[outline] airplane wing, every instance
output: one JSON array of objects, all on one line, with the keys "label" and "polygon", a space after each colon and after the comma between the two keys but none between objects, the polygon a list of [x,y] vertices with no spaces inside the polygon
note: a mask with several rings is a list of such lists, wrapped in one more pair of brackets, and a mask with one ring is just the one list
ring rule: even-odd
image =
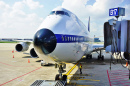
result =
[{"label": "airplane wing", "polygon": [[105,50],[104,45],[102,44],[94,44],[93,47],[93,51],[92,52],[103,50]]},{"label": "airplane wing", "polygon": [[[30,46],[32,44],[33,41],[32,40],[25,40],[25,39],[24,40],[13,40],[13,41],[19,42],[18,44],[16,44],[15,49],[17,52],[24,52],[24,54],[26,54],[26,55],[30,55],[32,58],[38,58],[38,56],[37,53],[35,51],[33,46]],[[28,48],[30,50],[30,53],[25,53],[25,51],[28,51]],[[29,48],[29,47],[31,47]]]},{"label": "airplane wing", "polygon": [[12,41],[21,42],[32,43],[34,41],[30,40],[14,40]]}]

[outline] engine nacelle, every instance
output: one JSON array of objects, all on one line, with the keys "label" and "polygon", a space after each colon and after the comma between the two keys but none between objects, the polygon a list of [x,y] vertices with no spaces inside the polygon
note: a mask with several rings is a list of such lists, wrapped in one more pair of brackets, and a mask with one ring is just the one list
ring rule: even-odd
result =
[{"label": "engine nacelle", "polygon": [[30,51],[30,56],[33,58],[38,58],[38,56],[33,47]]},{"label": "engine nacelle", "polygon": [[20,52],[27,51],[29,47],[30,43],[26,42],[22,42],[18,44],[15,46],[16,51]]}]

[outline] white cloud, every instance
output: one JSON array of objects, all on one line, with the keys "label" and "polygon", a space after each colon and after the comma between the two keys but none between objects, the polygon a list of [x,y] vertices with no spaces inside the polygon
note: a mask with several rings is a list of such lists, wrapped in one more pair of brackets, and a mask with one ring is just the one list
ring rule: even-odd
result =
[{"label": "white cloud", "polygon": [[[25,11],[23,9],[26,4],[24,3],[22,2],[24,1],[18,2],[16,2],[12,5],[14,6],[11,6],[6,3],[2,1],[0,1],[0,28],[1,26],[0,31],[1,31],[0,38],[9,38],[9,37],[13,38],[11,37],[16,38],[33,38],[34,34],[36,30],[43,20],[43,18],[37,17],[39,16],[35,13],[28,13]],[[35,6],[35,10],[37,8],[39,8]],[[37,1],[36,3],[38,3]],[[34,2],[33,3],[34,5]]]},{"label": "white cloud", "polygon": [[82,18],[86,17],[87,19],[88,16],[92,16],[94,18],[99,18],[97,19],[102,18],[104,18],[108,16],[109,9],[111,8],[118,7],[118,5],[123,1],[121,0],[112,0],[114,1],[106,0],[96,0],[96,2],[92,5],[87,5],[87,1],[89,0],[70,0],[72,1],[68,0],[64,0],[63,4],[62,2],[62,7],[63,7],[71,11],[77,15],[78,16]]},{"label": "white cloud", "polygon": [[13,9],[16,9],[14,10],[19,9],[23,9],[25,4],[22,2],[15,2],[13,6]]},{"label": "white cloud", "polygon": [[[62,4],[62,8],[63,7],[71,11],[79,17],[86,25],[87,27],[87,22],[90,15],[91,19],[91,25],[90,29],[92,32],[91,36],[92,35],[96,35],[99,36],[103,35],[103,28],[104,22],[105,22],[112,17],[109,17],[109,9],[112,8],[119,7],[119,5],[124,1],[122,0],[112,0],[114,1],[108,0],[96,0],[94,4],[93,5],[89,5],[87,4],[88,0],[64,0]],[[130,7],[126,6],[128,8],[130,8]]]},{"label": "white cloud", "polygon": [[6,4],[2,1],[0,1],[0,9],[6,11],[11,7],[7,4]]},{"label": "white cloud", "polygon": [[130,20],[130,4],[126,5],[125,6],[125,18]]},{"label": "white cloud", "polygon": [[44,5],[40,5],[39,2],[36,2],[32,0],[23,0],[23,4],[24,3],[31,9],[42,8],[43,6]]}]

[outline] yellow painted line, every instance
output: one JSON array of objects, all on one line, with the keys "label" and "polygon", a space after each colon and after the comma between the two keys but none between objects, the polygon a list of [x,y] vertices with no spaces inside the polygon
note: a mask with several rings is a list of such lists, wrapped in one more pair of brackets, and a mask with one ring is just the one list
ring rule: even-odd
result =
[{"label": "yellow painted line", "polygon": [[88,79],[77,79],[80,80],[84,80],[95,81],[101,81],[99,80]]},{"label": "yellow painted line", "polygon": [[78,86],[95,86],[93,85],[75,85]]},{"label": "yellow painted line", "polygon": [[85,77],[67,77],[67,79],[76,79],[83,78]]},{"label": "yellow painted line", "polygon": [[66,74],[67,75],[69,75],[72,71],[77,65],[80,61],[81,59],[69,70]]},{"label": "yellow painted line", "polygon": [[83,76],[94,76],[96,75],[92,75],[80,74],[70,74],[68,75],[72,75]]}]

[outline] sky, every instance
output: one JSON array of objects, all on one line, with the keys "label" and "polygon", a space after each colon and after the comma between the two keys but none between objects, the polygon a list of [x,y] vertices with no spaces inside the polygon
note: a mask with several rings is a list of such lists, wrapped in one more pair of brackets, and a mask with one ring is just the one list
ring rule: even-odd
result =
[{"label": "sky", "polygon": [[34,35],[36,31],[39,26],[53,9],[59,6],[60,6],[71,11],[72,12],[87,26],[89,17],[90,15],[90,26],[91,36],[93,36],[100,37],[102,41],[103,39],[104,38],[99,36],[103,36],[103,28],[104,22],[107,22],[109,18],[110,19],[114,18],[116,17],[110,17],[109,14],[109,9],[112,8],[122,7],[125,8],[125,16],[121,17],[119,17],[119,20],[124,19],[130,20],[130,0],[0,0],[0,38],[33,38]]}]

